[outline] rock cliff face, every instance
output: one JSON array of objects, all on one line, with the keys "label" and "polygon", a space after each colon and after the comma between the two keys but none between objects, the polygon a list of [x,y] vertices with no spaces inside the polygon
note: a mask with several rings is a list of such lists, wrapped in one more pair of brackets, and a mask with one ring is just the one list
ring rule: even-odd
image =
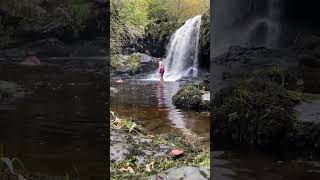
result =
[{"label": "rock cliff face", "polygon": [[[79,41],[88,40],[96,41],[96,37],[106,37],[109,28],[105,20],[108,15],[108,1],[86,1],[74,1],[76,0],[60,1],[32,0],[30,1],[24,0],[20,1],[14,0],[0,2],[0,49],[10,49],[15,48],[24,49],[27,45],[29,50],[33,49],[31,46],[41,47],[42,45],[49,46],[55,46],[51,49],[59,51],[58,55],[62,53],[64,56],[69,53],[63,52],[60,47],[66,51],[70,48],[64,46],[78,44]],[[106,38],[105,43],[101,45],[105,47],[108,42]],[[39,46],[32,44],[36,41]]]}]

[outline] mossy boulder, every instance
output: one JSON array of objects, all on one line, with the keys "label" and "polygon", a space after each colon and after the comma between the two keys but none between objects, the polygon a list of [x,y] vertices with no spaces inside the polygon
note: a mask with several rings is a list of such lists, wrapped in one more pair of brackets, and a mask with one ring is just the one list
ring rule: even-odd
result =
[{"label": "mossy boulder", "polygon": [[212,116],[214,127],[213,131],[216,137],[226,139],[228,139],[233,142],[247,144],[252,144],[260,146],[270,146],[282,144],[286,141],[288,136],[294,132],[298,125],[298,121],[293,114],[293,107],[297,102],[298,98],[287,91],[276,83],[270,81],[256,80],[252,81],[242,82],[234,86],[222,89],[215,96],[213,103],[213,116]]},{"label": "mossy boulder", "polygon": [[128,55],[117,54],[111,56],[111,61],[112,71],[119,74],[127,73],[131,74],[135,74],[140,72],[141,64],[141,54],[137,53],[132,53],[134,54]]},{"label": "mossy boulder", "polygon": [[201,89],[196,85],[187,85],[181,89],[174,95],[172,99],[175,106],[179,108],[185,109],[202,110],[207,109],[208,105],[209,104],[205,101],[204,101],[202,97],[203,93]]},{"label": "mossy boulder", "polygon": [[268,68],[260,69],[255,72],[254,75],[255,78],[259,78],[266,81],[270,81],[275,83],[279,85],[284,88],[293,90],[298,88],[298,73],[289,71],[287,68],[284,68],[278,65],[275,65]]}]

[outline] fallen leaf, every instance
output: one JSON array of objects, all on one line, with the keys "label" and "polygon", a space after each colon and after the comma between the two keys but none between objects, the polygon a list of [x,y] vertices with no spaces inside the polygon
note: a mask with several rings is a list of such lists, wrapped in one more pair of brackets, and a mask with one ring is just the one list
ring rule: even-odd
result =
[{"label": "fallen leaf", "polygon": [[135,123],[133,123],[130,128],[129,131],[129,133],[135,128],[137,124]]},{"label": "fallen leaf", "polygon": [[145,171],[147,172],[151,172],[151,168],[152,169],[155,167],[153,166],[154,164],[153,160],[151,163],[147,164],[146,163],[146,167]]},{"label": "fallen leaf", "polygon": [[132,175],[134,172],[134,170],[130,167],[128,167],[127,169]]},{"label": "fallen leaf", "polygon": [[183,154],[183,150],[177,149],[179,148],[176,148],[172,149],[171,153],[175,156],[179,156],[179,155]]}]

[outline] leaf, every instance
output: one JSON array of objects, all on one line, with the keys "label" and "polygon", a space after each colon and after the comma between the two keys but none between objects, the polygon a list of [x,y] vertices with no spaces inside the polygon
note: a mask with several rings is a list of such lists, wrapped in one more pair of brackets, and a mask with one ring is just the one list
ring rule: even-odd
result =
[{"label": "leaf", "polygon": [[0,158],[0,160],[4,162],[7,166],[8,167],[10,172],[13,174],[15,174],[13,167],[12,162],[9,158]]},{"label": "leaf", "polygon": [[136,172],[130,167],[127,168],[127,170],[132,174]]},{"label": "leaf", "polygon": [[147,164],[146,165],[145,171],[147,172],[151,172],[151,168],[152,169],[155,167],[153,166],[154,164],[153,160],[151,163]]},{"label": "leaf", "polygon": [[126,168],[122,168],[118,170],[122,171],[126,171],[132,174],[136,172],[132,169],[134,168],[131,168],[130,166]]},{"label": "leaf", "polygon": [[18,175],[18,180],[28,180],[26,179],[21,175]]},{"label": "leaf", "polygon": [[137,125],[136,123],[133,123],[130,128],[129,130],[129,134]]},{"label": "leaf", "polygon": [[12,163],[13,165],[15,161],[17,161],[20,167],[25,171],[26,170],[22,162],[22,160],[21,162],[18,158],[14,158],[12,159]]}]

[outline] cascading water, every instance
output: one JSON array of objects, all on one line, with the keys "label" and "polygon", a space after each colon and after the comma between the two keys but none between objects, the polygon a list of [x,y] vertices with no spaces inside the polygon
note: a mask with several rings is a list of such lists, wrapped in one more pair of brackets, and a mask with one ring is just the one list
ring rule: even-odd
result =
[{"label": "cascading water", "polygon": [[280,18],[282,11],[282,0],[223,0],[223,1],[214,1],[213,17],[215,17],[213,36],[213,44],[214,50],[212,54],[213,57],[220,56],[229,50],[230,46],[238,45],[245,47],[264,47],[273,48],[279,46],[280,42],[279,41],[281,34],[281,28]]},{"label": "cascading water", "polygon": [[249,27],[248,33],[247,36],[249,41],[251,45],[258,46],[271,47],[275,47],[278,45],[278,41],[280,34],[280,0],[268,0],[267,3],[267,15],[264,17],[259,17],[254,20]]},{"label": "cascading water", "polygon": [[[167,53],[166,57],[163,61],[165,68],[164,81],[175,81],[179,79],[183,76],[197,76],[198,66],[198,57],[199,45],[200,33],[201,15],[192,18],[186,21],[184,25],[177,30],[171,37],[169,44],[167,47]],[[153,73],[149,79],[159,80],[159,73],[157,69],[157,72]]]}]

